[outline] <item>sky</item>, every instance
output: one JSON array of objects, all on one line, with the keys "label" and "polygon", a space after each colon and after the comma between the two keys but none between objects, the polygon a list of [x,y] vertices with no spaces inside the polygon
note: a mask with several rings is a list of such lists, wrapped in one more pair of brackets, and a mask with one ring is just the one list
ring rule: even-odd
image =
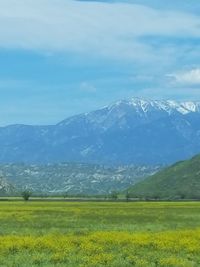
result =
[{"label": "sky", "polygon": [[200,1],[194,0],[117,0],[106,1],[78,0],[0,0],[0,126],[12,124],[54,124],[70,116],[77,114],[94,110],[118,100],[134,97],[140,97],[154,99],[195,100],[200,100]]}]

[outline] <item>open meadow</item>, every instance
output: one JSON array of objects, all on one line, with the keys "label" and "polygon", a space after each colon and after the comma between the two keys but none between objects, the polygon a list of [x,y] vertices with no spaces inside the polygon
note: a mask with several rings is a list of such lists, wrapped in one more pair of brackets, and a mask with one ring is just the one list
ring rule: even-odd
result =
[{"label": "open meadow", "polygon": [[176,202],[172,203],[162,202],[89,202],[41,202],[2,201],[0,204],[0,266],[11,267],[52,266],[87,267],[91,266],[96,267],[104,266],[113,267],[124,267],[128,266],[147,267],[154,267],[158,266],[165,267],[200,267],[200,203],[196,202]]}]

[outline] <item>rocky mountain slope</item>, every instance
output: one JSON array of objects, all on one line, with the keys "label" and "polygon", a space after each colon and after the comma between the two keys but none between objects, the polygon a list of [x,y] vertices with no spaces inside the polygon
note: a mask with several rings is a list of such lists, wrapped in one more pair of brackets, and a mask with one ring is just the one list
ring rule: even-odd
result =
[{"label": "rocky mountain slope", "polygon": [[134,98],[134,99],[119,101],[111,105],[92,112],[71,117],[55,125],[45,126],[12,125],[0,128],[0,162],[5,163],[19,162],[32,163],[79,162],[107,164],[167,164],[172,163],[178,160],[186,159],[200,152],[200,102],[154,101]]},{"label": "rocky mountain slope", "polygon": [[161,167],[157,166],[153,167],[145,166],[132,166],[110,167],[90,164],[70,163],[62,163],[58,164],[35,165],[17,164],[0,164],[0,174],[13,184],[19,192],[25,189],[30,189],[33,193],[42,194],[62,194],[66,193],[73,194],[107,194],[113,191],[118,191],[123,190],[132,184],[133,184],[158,171]]},{"label": "rocky mountain slope", "polygon": [[143,181],[138,183],[130,188],[129,190],[132,196],[137,197],[147,198],[174,199],[200,199],[200,155],[198,155],[189,160],[179,162],[167,168],[162,170],[154,175],[148,178]]},{"label": "rocky mountain slope", "polygon": [[6,178],[0,177],[0,196],[7,196],[12,195],[15,191],[15,190],[14,186],[5,179]]}]

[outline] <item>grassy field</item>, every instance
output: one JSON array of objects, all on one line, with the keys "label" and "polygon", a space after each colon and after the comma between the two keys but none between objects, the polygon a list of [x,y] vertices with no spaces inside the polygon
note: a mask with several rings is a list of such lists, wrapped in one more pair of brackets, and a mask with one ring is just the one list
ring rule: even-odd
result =
[{"label": "grassy field", "polygon": [[113,267],[124,267],[128,266],[147,267],[154,267],[158,266],[165,267],[200,267],[200,203],[196,202],[159,203],[143,202],[130,203],[60,202],[11,202],[0,202],[0,266],[11,267],[52,266],[87,267],[91,266],[96,267],[104,266]]}]

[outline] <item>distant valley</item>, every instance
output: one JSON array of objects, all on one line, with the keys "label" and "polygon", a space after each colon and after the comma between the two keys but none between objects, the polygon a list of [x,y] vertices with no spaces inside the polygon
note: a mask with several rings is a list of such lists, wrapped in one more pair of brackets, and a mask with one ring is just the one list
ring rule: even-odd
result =
[{"label": "distant valley", "polygon": [[15,192],[19,193],[25,190],[30,190],[33,194],[46,195],[83,194],[85,195],[104,194],[108,194],[114,191],[121,191],[133,184],[144,179],[146,177],[155,173],[160,170],[161,166],[131,166],[111,167],[100,165],[73,163],[62,163],[58,164],[31,165],[23,164],[0,164],[0,176],[4,177],[0,182],[2,188],[1,195],[12,194],[15,188]]},{"label": "distant valley", "polygon": [[0,177],[0,196],[9,196],[13,194],[16,194],[16,188],[9,182],[8,181],[8,180],[2,177]]}]

